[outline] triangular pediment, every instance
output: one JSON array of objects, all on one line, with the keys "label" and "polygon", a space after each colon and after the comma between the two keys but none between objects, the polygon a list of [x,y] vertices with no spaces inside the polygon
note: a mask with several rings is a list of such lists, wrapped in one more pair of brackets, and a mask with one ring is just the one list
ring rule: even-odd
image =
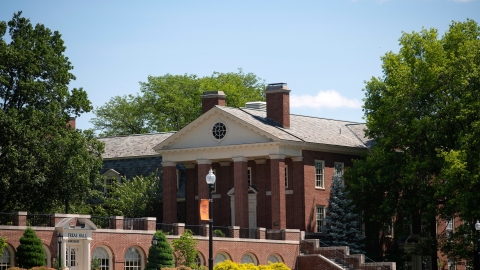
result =
[{"label": "triangular pediment", "polygon": [[262,143],[277,141],[277,138],[266,132],[261,130],[254,126],[216,107],[201,116],[181,130],[168,138],[154,148],[157,152],[163,150],[196,148],[213,147]]},{"label": "triangular pediment", "polygon": [[98,228],[97,227],[91,220],[87,218],[77,217],[66,217],[68,218],[64,218],[57,223],[55,227],[58,228],[70,230],[95,230]]}]

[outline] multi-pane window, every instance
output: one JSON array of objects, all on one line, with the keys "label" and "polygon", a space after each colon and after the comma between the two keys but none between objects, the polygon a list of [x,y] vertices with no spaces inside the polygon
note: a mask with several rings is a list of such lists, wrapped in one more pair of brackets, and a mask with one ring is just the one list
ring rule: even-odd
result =
[{"label": "multi-pane window", "polygon": [[108,198],[111,197],[112,187],[112,186],[116,180],[116,178],[107,178],[105,179],[104,190],[104,196]]},{"label": "multi-pane window", "polygon": [[355,228],[358,232],[358,235],[364,235],[363,222],[363,213],[361,213],[357,215],[357,222]]},{"label": "multi-pane window", "polygon": [[94,249],[93,256],[91,256],[95,259],[98,259],[100,264],[100,270],[109,270],[109,256],[106,250],[102,247],[98,247]]},{"label": "multi-pane window", "polygon": [[324,188],[324,161],[316,160],[315,163],[315,187],[318,188]]},{"label": "multi-pane window", "polygon": [[125,255],[125,259],[124,268],[126,270],[140,270],[141,268],[141,258],[140,254],[138,250],[132,247],[128,249]]},{"label": "multi-pane window", "polygon": [[447,239],[451,239],[453,233],[454,223],[453,225],[454,221],[455,220],[451,219],[446,221],[446,229]]},{"label": "multi-pane window", "polygon": [[251,186],[252,184],[252,172],[251,167],[248,167],[247,170],[247,174],[248,186]]},{"label": "multi-pane window", "polygon": [[213,191],[211,192],[216,192],[216,188],[218,180],[216,172],[216,169],[212,169],[213,173],[216,177],[216,180],[213,187]]},{"label": "multi-pane window", "polygon": [[285,170],[284,168],[285,174],[285,188],[288,188],[288,165],[285,165]]},{"label": "multi-pane window", "polygon": [[344,163],[342,162],[335,162],[334,165],[334,177],[341,179],[343,184],[343,177],[344,167]]},{"label": "multi-pane window", "polygon": [[0,258],[0,270],[5,270],[10,267],[11,256],[9,251],[6,247],[3,249],[2,256]]},{"label": "multi-pane window", "polygon": [[322,230],[322,228],[325,224],[325,207],[323,206],[316,206],[316,232],[321,232]]},{"label": "multi-pane window", "polygon": [[181,174],[180,170],[176,169],[176,182],[177,190],[179,189],[180,183],[180,178]]}]

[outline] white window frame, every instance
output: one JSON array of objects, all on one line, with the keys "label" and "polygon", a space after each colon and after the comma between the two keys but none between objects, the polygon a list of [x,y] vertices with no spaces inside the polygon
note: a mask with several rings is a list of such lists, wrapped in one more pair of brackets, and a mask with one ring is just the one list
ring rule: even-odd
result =
[{"label": "white window frame", "polygon": [[326,210],[325,206],[319,205],[317,205],[316,208],[316,227],[315,232],[321,232],[322,227],[325,226],[325,214]]},{"label": "white window frame", "polygon": [[285,164],[284,168],[285,174],[285,188],[288,188],[288,165]]},{"label": "white window frame", "polygon": [[121,180],[120,173],[119,173],[113,169],[110,169],[102,175],[105,176],[105,177],[103,185],[103,189],[104,197],[107,198],[109,197],[109,193],[111,192],[111,188],[107,187],[110,186],[116,181],[116,182],[120,182]]},{"label": "white window frame", "polygon": [[[315,166],[314,164],[315,174],[315,180],[314,178],[315,184],[315,188],[318,189],[324,189],[325,185],[325,180],[324,182],[325,176],[324,178],[325,170],[325,162],[322,160],[315,160]],[[319,173],[317,166],[317,164],[321,164],[321,167],[320,172],[322,173]]]},{"label": "white window frame", "polygon": [[253,184],[252,171],[251,167],[248,167],[247,170],[247,178],[248,186],[251,186]]},{"label": "white window frame", "polygon": [[385,223],[384,230],[384,236],[389,238],[393,238],[394,234],[394,219],[392,218],[390,223],[386,224]]},{"label": "white window frame", "polygon": [[445,228],[447,239],[447,240],[451,240],[452,235],[454,231],[454,218],[450,218],[452,219],[446,220]]},{"label": "white window frame", "polygon": [[[124,258],[124,270],[139,270],[143,269],[143,265],[144,266],[142,253],[140,251],[137,247],[129,247],[125,253]],[[138,254],[138,257],[132,258],[134,257],[127,257],[128,255],[133,253]],[[137,260],[132,260],[134,259],[139,259]]]},{"label": "white window frame", "polygon": [[[345,170],[344,162],[334,162],[334,177],[339,177],[341,180],[344,185],[343,175]],[[341,166],[341,170],[339,172],[337,169],[337,165],[339,165]]]}]

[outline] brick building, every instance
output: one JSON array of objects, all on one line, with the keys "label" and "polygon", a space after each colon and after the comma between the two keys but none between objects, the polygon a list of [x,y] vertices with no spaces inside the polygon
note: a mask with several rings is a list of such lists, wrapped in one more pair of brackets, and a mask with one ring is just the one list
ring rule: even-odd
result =
[{"label": "brick building", "polygon": [[[197,235],[201,238],[209,228],[206,221],[201,221],[199,213],[199,200],[209,198],[209,190],[205,178],[211,168],[217,177],[213,193],[213,214],[214,226],[229,228],[229,235],[233,240],[215,239],[214,256],[216,262],[227,259],[265,264],[269,261],[283,261],[293,269],[323,269],[328,264],[331,270],[339,267],[331,256],[341,254],[357,269],[367,269],[374,266],[365,264],[362,255],[350,256],[348,249],[321,248],[315,240],[305,240],[305,235],[310,236],[320,233],[324,220],[332,177],[342,177],[345,168],[352,165],[352,159],[357,158],[368,150],[372,142],[364,137],[365,124],[290,114],[289,96],[290,90],[285,83],[267,85],[265,102],[248,102],[244,108],[225,107],[225,95],[222,91],[206,92],[202,95],[202,115],[178,132],[101,138],[106,147],[102,172],[106,177],[106,183],[122,176],[130,178],[136,175],[147,175],[153,172],[161,176],[163,188],[161,211],[156,215],[156,222],[165,227],[198,226],[205,229]],[[153,231],[130,231],[112,227],[112,220],[107,231],[98,228],[91,217],[83,218],[83,223],[78,223],[79,217],[64,217],[74,219],[50,224],[52,233],[44,237],[44,244],[55,254],[55,234],[64,226],[76,228],[72,221],[90,228],[90,233],[86,237],[90,242],[85,242],[79,250],[83,260],[82,266],[74,270],[89,269],[89,261],[97,246],[103,248],[102,253],[111,263],[102,270],[122,269],[135,270],[127,267],[125,261],[128,256],[140,256],[141,260],[136,269],[143,269],[146,255]],[[199,263],[205,264],[206,251],[205,242],[199,243]],[[393,270],[396,264],[384,263],[375,266]],[[65,249],[75,245],[66,243]],[[12,252],[17,243],[11,243]]]}]

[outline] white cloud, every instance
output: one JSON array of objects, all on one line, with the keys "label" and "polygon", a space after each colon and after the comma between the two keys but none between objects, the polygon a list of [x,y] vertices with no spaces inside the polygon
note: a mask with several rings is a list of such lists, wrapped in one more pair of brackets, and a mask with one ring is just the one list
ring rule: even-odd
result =
[{"label": "white cloud", "polygon": [[319,91],[317,95],[314,96],[310,95],[290,95],[290,106],[293,108],[314,108],[318,109],[327,108],[361,108],[362,102],[356,99],[350,99],[341,95],[340,93],[334,90],[328,90],[324,91]]}]

